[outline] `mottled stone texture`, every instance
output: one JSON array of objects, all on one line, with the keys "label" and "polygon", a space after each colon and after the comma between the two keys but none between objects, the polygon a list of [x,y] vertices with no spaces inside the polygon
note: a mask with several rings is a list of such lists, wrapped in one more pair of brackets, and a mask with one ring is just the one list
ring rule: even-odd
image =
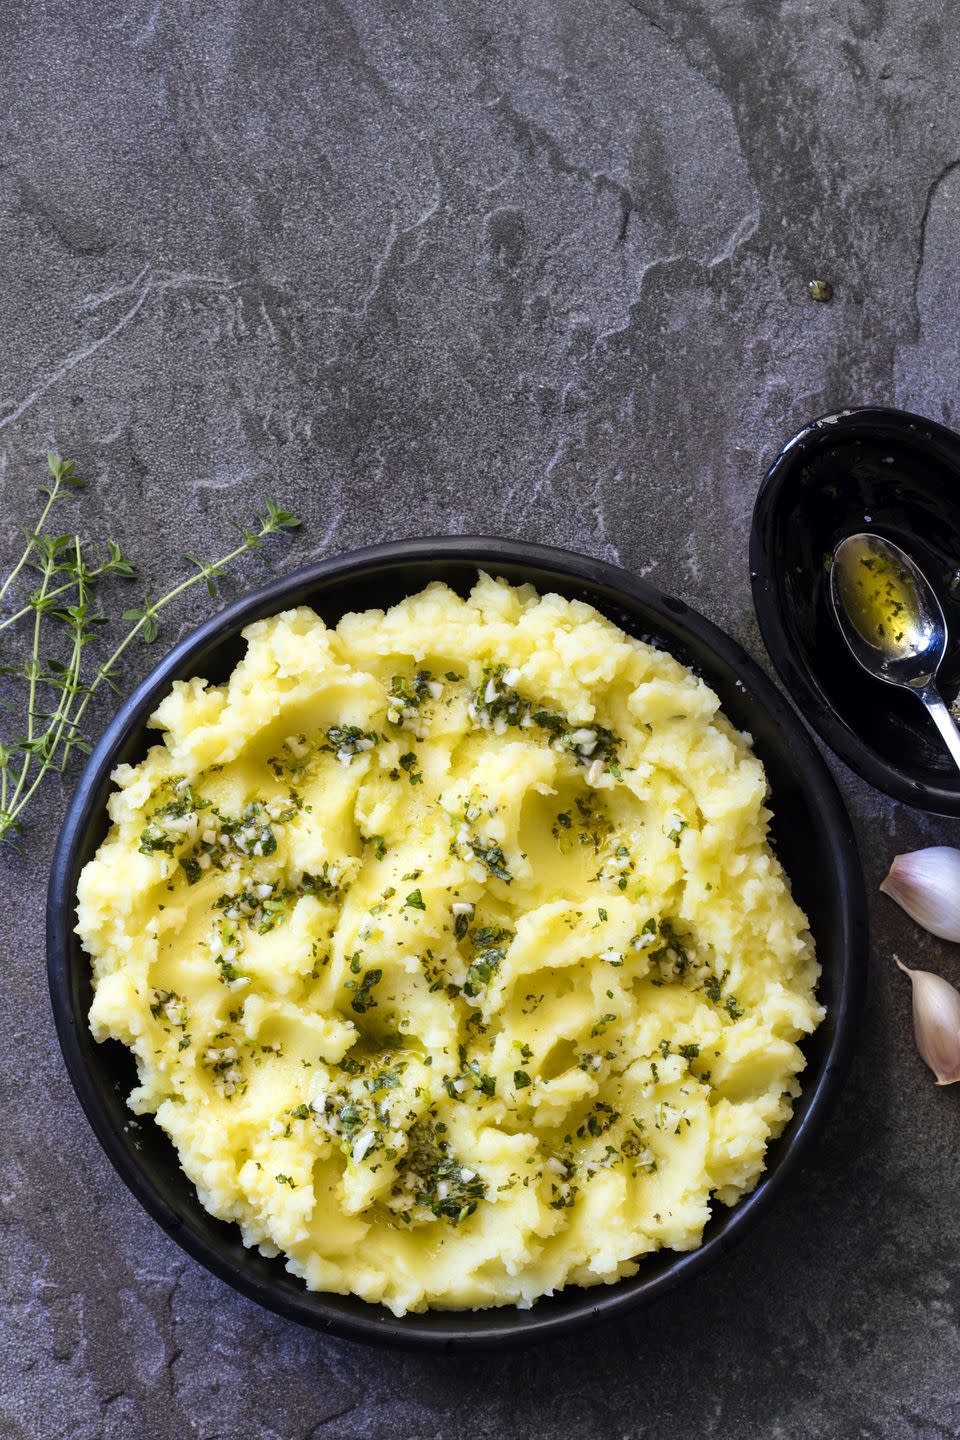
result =
[{"label": "mottled stone texture", "polygon": [[[708,613],[764,661],[747,584],[746,533],[760,473],[779,442],[810,416],[855,402],[886,401],[960,421],[960,146],[958,10],[946,0],[595,0],[299,0],[5,0],[0,9],[0,471],[3,554],[12,554],[49,443],[77,458],[92,484],[77,513],[128,541],[155,587],[189,548],[215,549],[265,490],[298,508],[307,525],[266,562],[276,570],[367,542],[414,533],[503,532],[583,549],[624,564]],[[0,1313],[0,1432],[5,1440],[566,1440],[570,1437],[922,1437],[960,1435],[959,1096],[935,1089],[910,1044],[908,987],[892,965],[893,950],[960,980],[960,959],[878,898],[863,1044],[845,1095],[807,1170],[741,1250],[696,1284],[629,1322],[527,1353],[447,1359],[376,1352],[322,1338],[261,1312],[188,1260],[142,1212],[106,1163],[74,1099],[57,1050],[44,984],[43,876],[64,797],[53,784],[32,820],[28,858],[2,857],[0,1192],[4,1307]],[[957,836],[957,827],[896,808],[834,764],[857,819],[871,893],[894,851]],[[812,304],[805,288],[815,274],[834,283],[833,304]],[[260,560],[228,579],[229,595],[262,578]],[[204,612],[201,601],[181,610],[166,639]]]}]

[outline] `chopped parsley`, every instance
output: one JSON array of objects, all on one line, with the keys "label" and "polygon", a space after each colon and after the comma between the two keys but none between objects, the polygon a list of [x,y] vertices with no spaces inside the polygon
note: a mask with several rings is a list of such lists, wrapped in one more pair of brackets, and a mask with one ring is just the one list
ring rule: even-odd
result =
[{"label": "chopped parsley", "polygon": [[712,976],[708,977],[704,982],[703,988],[708,998],[715,1004],[719,1004],[723,987],[729,974],[729,969],[725,969],[721,977]]},{"label": "chopped parsley", "polygon": [[365,971],[361,982],[351,1000],[351,1007],[356,1013],[363,1014],[376,1007],[377,1002],[371,994],[372,989],[381,982],[383,973],[381,968],[376,968]]},{"label": "chopped parsley", "polygon": [[523,699],[509,681],[519,678],[519,672],[509,670],[505,664],[500,663],[494,666],[488,665],[484,667],[484,677],[471,698],[471,712],[484,728],[495,728],[499,731],[511,726],[522,725],[530,709],[529,702]]},{"label": "chopped parsley", "polygon": [[223,911],[229,921],[246,920],[250,929],[261,935],[266,933],[285,921],[292,900],[300,893],[305,893],[300,886],[297,891],[289,889],[278,889],[275,883],[256,884],[251,881],[243,891],[224,894],[215,902],[215,909]]},{"label": "chopped parsley", "polygon": [[597,1139],[613,1126],[621,1115],[605,1102],[598,1101],[582,1126],[578,1128],[576,1133],[578,1138],[584,1138],[586,1132],[592,1137]]},{"label": "chopped parsley", "polygon": [[[171,782],[176,798],[157,809],[141,833],[138,847],[141,854],[152,855],[158,852],[172,855],[176,846],[184,837],[184,827],[175,822],[195,819],[200,812],[211,807],[211,802],[198,795],[191,785],[182,778]],[[174,821],[173,828],[165,826],[164,822]]]},{"label": "chopped parsley", "polygon": [[334,751],[341,763],[349,764],[353,757],[373,749],[377,742],[378,737],[375,731],[365,731],[360,727],[352,725],[336,725],[329,728],[326,732],[328,743],[320,748]]},{"label": "chopped parsley", "polygon": [[[438,1219],[444,1219],[455,1225],[461,1223],[476,1211],[478,1203],[486,1196],[486,1184],[476,1172],[462,1164],[453,1153],[445,1136],[447,1127],[441,1122],[425,1120],[414,1123],[408,1134],[408,1149],[403,1169],[415,1178],[413,1197],[416,1205]],[[398,1185],[393,1192],[400,1197],[404,1194],[405,1187]]]},{"label": "chopped parsley", "polygon": [[461,908],[454,916],[454,933],[457,940],[463,939],[467,934],[475,908],[471,904],[469,910],[465,908]]},{"label": "chopped parsley", "polygon": [[412,679],[399,675],[393,675],[390,686],[387,713],[388,723],[400,727],[405,719],[410,718],[432,694],[432,679],[430,670],[421,669],[416,671]]},{"label": "chopped parsley", "polygon": [[334,899],[339,896],[340,888],[337,880],[331,876],[329,862],[324,860],[320,871],[314,874],[305,873],[298,889],[298,893],[324,899]]},{"label": "chopped parsley", "polygon": [[417,755],[413,752],[408,752],[400,757],[399,764],[402,770],[407,773],[410,784],[414,785],[422,783],[423,778],[422,773],[417,767]]},{"label": "chopped parsley", "polygon": [[226,984],[230,984],[240,978],[240,972],[236,966],[232,961],[225,959],[223,954],[218,954],[215,958],[215,963],[219,971],[221,981]]},{"label": "chopped parsley", "polygon": [[[559,742],[560,748],[569,753],[577,764],[590,767],[599,761],[607,768],[612,770],[617,763],[617,750],[621,742],[617,736],[608,728],[598,724],[578,725],[571,722],[563,715],[542,709],[532,711],[533,723],[550,734],[554,743]],[[619,765],[616,776],[620,777]]]},{"label": "chopped parsley", "polygon": [[508,884],[512,883],[512,876],[507,867],[506,858],[502,849],[499,845],[492,842],[484,842],[473,837],[469,842],[472,852],[486,867],[490,874]]},{"label": "chopped parsley", "polygon": [[497,971],[504,958],[505,952],[499,947],[490,947],[479,953],[468,968],[463,985],[463,993],[472,998],[477,996],[482,988],[488,984]]}]

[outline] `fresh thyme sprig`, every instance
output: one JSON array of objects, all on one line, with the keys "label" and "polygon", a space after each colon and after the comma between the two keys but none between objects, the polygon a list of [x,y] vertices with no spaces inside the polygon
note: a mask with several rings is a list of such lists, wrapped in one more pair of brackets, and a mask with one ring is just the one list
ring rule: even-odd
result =
[{"label": "fresh thyme sprig", "polygon": [[250,526],[241,527],[241,542],[213,562],[193,555],[184,556],[196,570],[156,600],[145,595],[143,605],[122,611],[127,630],[100,664],[88,666],[85,652],[107,620],[94,606],[98,583],[106,577],[135,580],[137,570],[114,540],[108,539],[102,551],[76,533],[48,534],[48,521],[57,506],[84,488],[74,463],[50,451],[47,457],[50,482],[39,487],[44,503],[34,531],[24,532],[24,550],[0,587],[0,604],[15,607],[0,619],[0,635],[21,636],[27,643],[27,657],[19,663],[0,666],[5,691],[0,701],[12,731],[0,744],[0,843],[14,844],[21,833],[24,813],[48,773],[63,772],[74,750],[90,751],[81,725],[91,701],[103,685],[117,691],[117,664],[135,638],[151,644],[159,635],[159,616],[167,606],[200,582],[215,597],[219,578],[229,565],[273,534],[298,527],[300,520],[268,499]]}]

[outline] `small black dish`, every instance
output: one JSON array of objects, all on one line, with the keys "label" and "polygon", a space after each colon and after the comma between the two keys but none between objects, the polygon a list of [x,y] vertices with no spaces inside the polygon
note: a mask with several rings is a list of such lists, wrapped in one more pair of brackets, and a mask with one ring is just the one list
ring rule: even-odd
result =
[{"label": "small black dish", "polygon": [[[123,704],[87,763],[69,807],[55,853],[48,897],[48,976],[58,1035],[72,1083],[100,1142],[128,1187],[184,1250],[247,1296],[281,1314],[335,1335],[408,1347],[486,1347],[523,1343],[565,1332],[602,1317],[614,1317],[696,1275],[737,1241],[778,1192],[788,1185],[840,1086],[852,1051],[865,974],[866,910],[861,872],[852,829],[830,772],[786,701],[741,648],[704,618],[623,571],[581,555],[512,541],[466,537],[406,540],[327,560],[283,578],[233,604],[175,647]],[[89,965],[74,933],[77,878],[106,833],[110,774],[119,763],[141,760],[150,741],[145,722],[175,679],[201,674],[218,683],[226,679],[244,650],[240,629],[256,619],[299,604],[310,604],[332,625],[345,611],[388,605],[438,579],[465,594],[481,569],[591,603],[630,633],[659,642],[703,675],[718,694],[731,722],[752,734],[772,790],[773,840],[811,923],[823,971],[820,992],[828,1017],[805,1047],[807,1067],[792,1121],[767,1153],[767,1169],[756,1189],[732,1210],[719,1207],[698,1250],[682,1254],[664,1252],[645,1258],[636,1277],[593,1290],[570,1289],[531,1308],[413,1314],[398,1319],[383,1308],[349,1297],[309,1292],[281,1263],[243,1247],[238,1229],[207,1215],[179,1166],[173,1146],[152,1119],[134,1120],[124,1102],[136,1079],[131,1054],[117,1042],[94,1043],[86,1022],[92,995]]]},{"label": "small black dish", "polygon": [[918,699],[867,675],[853,660],[835,622],[829,599],[829,558],[844,535],[870,530],[900,545],[918,564],[938,594],[948,625],[948,648],[938,678],[948,705],[960,689],[960,435],[923,417],[891,409],[865,408],[824,417],[806,426],[783,447],[766,473],[755,506],[749,550],[753,595],[763,640],[790,695],[812,728],[849,766],[878,789],[910,805],[944,815],[960,816],[960,774]]}]

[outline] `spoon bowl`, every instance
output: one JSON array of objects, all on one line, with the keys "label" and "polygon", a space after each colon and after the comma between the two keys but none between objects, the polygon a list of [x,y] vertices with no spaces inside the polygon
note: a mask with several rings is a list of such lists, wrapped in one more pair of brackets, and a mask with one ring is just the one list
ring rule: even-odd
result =
[{"label": "spoon bowl", "polygon": [[875,533],[861,532],[843,538],[834,549],[830,574],[830,600],[836,622],[853,657],[867,673],[880,680],[912,691],[923,702],[960,770],[960,733],[936,686],[936,675],[946,653],[948,634],[944,613],[933,587],[909,555],[894,543]]},{"label": "spoon bowl", "polygon": [[903,549],[881,536],[863,532],[845,537],[834,549],[830,578],[831,600],[839,628],[856,660],[871,675],[892,684],[921,688],[932,680],[944,658],[947,642],[947,626],[939,600],[923,573]]}]

